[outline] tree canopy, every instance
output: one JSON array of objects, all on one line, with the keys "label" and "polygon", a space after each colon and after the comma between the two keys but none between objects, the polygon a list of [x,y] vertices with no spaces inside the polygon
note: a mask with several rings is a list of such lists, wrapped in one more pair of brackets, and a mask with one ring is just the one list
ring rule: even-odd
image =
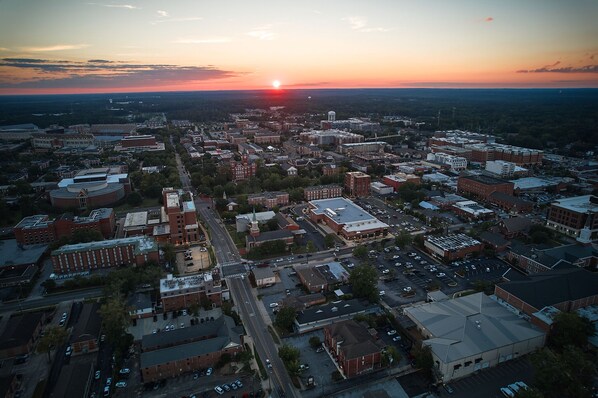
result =
[{"label": "tree canopy", "polygon": [[351,283],[353,291],[353,296],[361,298],[365,298],[372,302],[377,302],[379,299],[377,285],[377,273],[374,268],[366,265],[359,265],[352,270],[349,277],[349,282]]}]

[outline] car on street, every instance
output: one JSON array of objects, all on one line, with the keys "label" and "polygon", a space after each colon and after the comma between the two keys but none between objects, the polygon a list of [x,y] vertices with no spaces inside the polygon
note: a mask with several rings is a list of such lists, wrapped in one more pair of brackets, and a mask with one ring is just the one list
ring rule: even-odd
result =
[{"label": "car on street", "polygon": [[219,386],[215,386],[217,387],[214,387],[214,390],[217,394],[222,395],[224,394],[224,390]]},{"label": "car on street", "polygon": [[70,356],[72,353],[72,348],[69,344],[69,347],[68,345],[66,349],[65,356],[69,357],[67,356]]},{"label": "car on street", "polygon": [[211,367],[207,369],[206,372],[206,376],[211,376],[213,372],[213,367],[212,369]]},{"label": "car on street", "polygon": [[414,289],[411,288],[413,287],[407,286],[403,288],[403,291],[406,292],[410,292]]},{"label": "car on street", "polygon": [[105,386],[103,392],[104,397],[108,397],[110,394],[110,388],[109,386]]},{"label": "car on street", "polygon": [[272,369],[272,365],[269,359],[266,359],[266,364],[268,368],[268,369]]},{"label": "car on street", "polygon": [[396,334],[397,333],[396,330],[393,329],[393,330],[388,331],[387,334],[388,336],[392,336]]},{"label": "car on street", "polygon": [[101,377],[101,371],[99,370],[95,372],[95,380],[99,380]]},{"label": "car on street", "polygon": [[117,388],[123,388],[127,387],[127,382],[125,381],[120,381],[115,384],[116,389]]},{"label": "car on street", "polygon": [[112,378],[110,377],[109,376],[106,380],[106,386],[110,386],[112,383]]}]

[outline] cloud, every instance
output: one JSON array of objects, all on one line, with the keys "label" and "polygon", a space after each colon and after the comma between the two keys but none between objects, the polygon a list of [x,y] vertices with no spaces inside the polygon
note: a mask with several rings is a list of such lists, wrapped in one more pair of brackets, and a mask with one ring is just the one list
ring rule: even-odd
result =
[{"label": "cloud", "polygon": [[331,84],[331,82],[308,82],[304,83],[286,84],[283,85],[286,87],[310,87],[325,86]]},{"label": "cloud", "polygon": [[273,32],[270,25],[264,25],[266,26],[258,27],[250,31],[245,34],[247,35],[260,40],[274,40],[276,37],[276,33]]},{"label": "cloud", "polygon": [[[155,87],[235,77],[244,73],[225,70],[212,66],[185,66],[166,64],[138,64],[121,61],[99,60],[91,60],[84,62],[27,58],[2,58],[0,62],[0,88],[115,88]],[[16,79],[12,70],[16,68],[27,72],[28,78]]]},{"label": "cloud", "polygon": [[90,5],[94,5],[111,8],[119,8],[132,10],[136,9],[140,9],[140,7],[128,4],[111,4],[91,3],[87,3]]},{"label": "cloud", "polygon": [[150,22],[153,25],[168,22],[187,22],[198,21],[203,20],[203,17],[179,17],[177,18],[164,18]]},{"label": "cloud", "polygon": [[162,17],[168,17],[169,15],[170,14],[166,11],[162,10],[157,10],[158,15]]},{"label": "cloud", "polygon": [[484,22],[493,22],[494,20],[494,18],[492,17],[486,17],[484,20]]},{"label": "cloud", "polygon": [[227,37],[213,37],[209,38],[181,38],[177,39],[172,43],[179,44],[212,44],[227,43],[232,41],[232,39]]},{"label": "cloud", "polygon": [[349,23],[351,29],[361,32],[365,33],[378,32],[387,32],[393,30],[389,28],[377,27],[367,27],[367,21],[365,18],[357,16],[349,16],[351,17],[342,18],[342,20]]},{"label": "cloud", "polygon": [[558,61],[553,64],[545,66],[540,68],[532,69],[524,69],[515,71],[518,73],[564,73],[562,74],[571,73],[598,73],[598,65],[587,65],[579,67],[566,66],[566,67],[555,68],[555,66],[559,65],[561,61]]},{"label": "cloud", "polygon": [[48,52],[57,51],[76,50],[85,48],[90,46],[87,44],[59,44],[55,45],[41,47],[25,47],[21,48],[22,51],[31,52]]}]

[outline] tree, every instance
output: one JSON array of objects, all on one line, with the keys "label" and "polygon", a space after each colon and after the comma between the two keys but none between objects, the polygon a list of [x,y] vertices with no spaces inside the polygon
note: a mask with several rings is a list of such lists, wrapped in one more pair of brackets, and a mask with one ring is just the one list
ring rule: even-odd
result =
[{"label": "tree", "polygon": [[162,249],[164,254],[164,258],[166,262],[173,266],[176,264],[176,253],[174,247],[171,243],[167,243],[162,246]]},{"label": "tree", "polygon": [[49,292],[53,291],[56,287],[56,282],[52,279],[48,279],[42,283],[42,286]]},{"label": "tree", "polygon": [[365,298],[372,302],[377,302],[379,298],[376,280],[377,282],[377,273],[372,267],[361,265],[354,268],[350,273],[349,280],[352,286],[354,296],[357,297]]},{"label": "tree", "polygon": [[282,307],[278,312],[276,316],[275,322],[276,326],[277,326],[285,331],[290,332],[293,330],[293,326],[296,316],[296,310],[291,307]]},{"label": "tree", "polygon": [[384,366],[389,366],[393,364],[398,364],[401,358],[400,354],[395,346],[388,346],[385,355],[382,357]]},{"label": "tree", "polygon": [[568,345],[572,345],[584,349],[588,342],[588,338],[594,335],[595,330],[592,323],[588,318],[579,316],[576,312],[561,312],[555,316],[552,329],[550,333],[549,340],[550,345],[559,350],[561,350]]},{"label": "tree", "polygon": [[40,338],[37,347],[37,353],[48,353],[48,363],[50,363],[50,354],[53,349],[59,346],[63,343],[67,336],[67,332],[63,327],[55,326],[48,326],[45,330],[44,336]]},{"label": "tree", "polygon": [[314,243],[310,240],[309,242],[308,240],[306,247],[306,251],[307,253],[311,253],[315,251],[315,247]]},{"label": "tree", "polygon": [[279,349],[278,353],[288,371],[292,375],[298,375],[300,372],[299,368],[300,366],[299,362],[300,354],[300,349],[287,345],[282,345]]},{"label": "tree", "polygon": [[322,343],[319,337],[317,336],[313,336],[309,338],[309,343],[312,348],[316,348],[320,347]]},{"label": "tree", "polygon": [[127,202],[130,206],[135,207],[140,206],[143,201],[143,199],[141,195],[137,192],[133,192],[129,194],[127,198]]},{"label": "tree", "polygon": [[360,245],[354,248],[352,253],[355,258],[363,259],[364,258],[367,256],[367,247],[362,245]]},{"label": "tree", "polygon": [[330,233],[325,236],[325,244],[327,248],[331,248],[335,246],[335,238],[334,234]]},{"label": "tree", "polygon": [[412,242],[412,235],[404,231],[401,231],[399,235],[395,237],[395,244],[401,248],[403,248],[408,245]]},{"label": "tree", "polygon": [[416,347],[413,352],[415,360],[416,367],[424,370],[431,371],[434,365],[433,359],[430,346],[424,345],[425,346]]},{"label": "tree", "polygon": [[105,239],[99,230],[91,229],[85,228],[87,229],[78,229],[74,231],[71,236],[70,242],[71,244],[82,243],[86,243],[96,241],[101,241]]},{"label": "tree", "polygon": [[102,328],[108,341],[114,344],[118,343],[125,333],[125,331],[129,324],[129,316],[125,301],[117,295],[108,298],[104,304],[100,308],[99,312],[102,319]]}]

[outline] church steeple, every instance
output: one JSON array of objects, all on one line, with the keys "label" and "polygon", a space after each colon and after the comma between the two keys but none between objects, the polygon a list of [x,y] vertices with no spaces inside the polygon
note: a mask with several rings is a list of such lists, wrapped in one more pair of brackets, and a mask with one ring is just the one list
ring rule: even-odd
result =
[{"label": "church steeple", "polygon": [[255,211],[255,208],[253,208],[253,212],[251,224],[249,232],[251,236],[256,237],[260,235],[260,232],[258,223]]}]

